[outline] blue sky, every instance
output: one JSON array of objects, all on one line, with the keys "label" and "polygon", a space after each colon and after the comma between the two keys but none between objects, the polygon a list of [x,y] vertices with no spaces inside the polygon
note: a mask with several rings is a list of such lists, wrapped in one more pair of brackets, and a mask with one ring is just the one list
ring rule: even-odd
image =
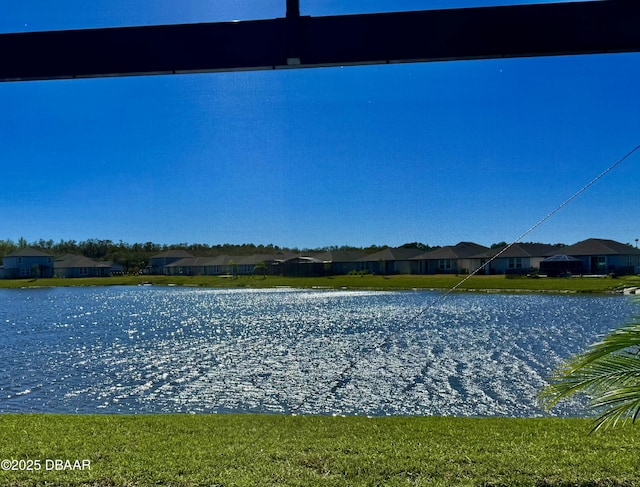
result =
[{"label": "blue sky", "polygon": [[[108,239],[129,242],[250,243],[310,248],[332,245],[399,245],[417,240],[431,245],[446,245],[468,240],[483,244],[513,240],[640,142],[640,54],[603,55],[275,71],[14,83],[0,83],[0,133],[3,189],[0,193],[0,239]],[[283,17],[285,1],[114,1],[0,1],[0,32],[253,19]],[[640,153],[635,154],[524,240],[573,243],[591,236],[633,243],[640,237]],[[484,5],[482,1],[300,1],[303,16]]]}]

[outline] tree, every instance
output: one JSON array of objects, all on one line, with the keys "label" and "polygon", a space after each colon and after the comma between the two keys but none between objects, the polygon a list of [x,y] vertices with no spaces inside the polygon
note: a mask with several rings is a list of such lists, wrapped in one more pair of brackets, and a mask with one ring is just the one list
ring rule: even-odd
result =
[{"label": "tree", "polygon": [[415,249],[423,250],[426,251],[430,249],[430,246],[426,244],[419,242],[412,242],[410,243],[406,243],[400,246],[400,248]]},{"label": "tree", "polygon": [[12,241],[13,240],[7,239],[9,240],[0,240],[0,256],[4,256],[13,252],[17,250],[17,244]]},{"label": "tree", "polygon": [[267,267],[264,261],[260,261],[255,264],[254,269],[254,276],[255,274],[259,274],[262,275],[266,280],[266,273]]},{"label": "tree", "polygon": [[605,427],[614,426],[619,423],[626,423],[629,419],[634,423],[640,415],[640,318],[636,318],[634,322],[615,330],[598,342],[591,346],[589,350],[569,359],[556,370],[550,379],[550,383],[540,393],[541,402],[549,409],[561,400],[575,394],[582,393],[590,397],[590,406],[601,412],[596,420],[592,431]]}]

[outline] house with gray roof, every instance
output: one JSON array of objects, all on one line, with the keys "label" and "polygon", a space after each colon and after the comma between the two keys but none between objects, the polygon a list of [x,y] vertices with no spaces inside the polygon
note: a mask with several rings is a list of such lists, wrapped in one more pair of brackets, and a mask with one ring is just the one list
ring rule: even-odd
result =
[{"label": "house with gray roof", "polygon": [[360,269],[368,272],[372,274],[382,274],[386,275],[393,274],[417,274],[420,270],[420,264],[416,257],[424,254],[424,251],[416,248],[387,248],[378,252],[364,256],[359,261],[361,265]]},{"label": "house with gray roof", "polygon": [[326,274],[335,274],[333,275],[347,274],[352,271],[360,271],[362,266],[360,259],[367,254],[361,250],[334,250],[332,251],[327,251],[309,256],[322,262],[326,271]]},{"label": "house with gray roof", "polygon": [[81,255],[68,254],[54,260],[54,275],[57,277],[69,278],[88,277],[107,277],[111,275],[112,269],[112,263],[97,261]]},{"label": "house with gray roof", "polygon": [[291,255],[290,257],[282,260],[273,261],[271,264],[271,273],[275,275],[291,276],[296,277],[312,277],[323,276],[327,274],[328,264],[314,257],[299,255]]},{"label": "house with gray roof", "polygon": [[477,256],[481,255],[490,251],[490,248],[471,242],[461,242],[453,246],[446,246],[436,249],[427,252],[413,259],[419,262],[421,274],[442,274],[471,273],[475,271],[486,262]]},{"label": "house with gray roof", "polygon": [[505,274],[518,275],[531,274],[539,271],[540,267],[540,262],[558,250],[559,246],[539,243],[516,243],[509,246],[505,245],[497,248],[493,248],[474,257],[475,263],[473,267],[477,269],[479,267],[486,264],[483,274]]},{"label": "house with gray roof", "polygon": [[149,274],[160,275],[167,275],[168,273],[167,266],[182,259],[194,257],[185,250],[175,249],[170,250],[164,251],[151,257],[147,266],[147,270]]},{"label": "house with gray roof", "polygon": [[[251,274],[290,275],[307,275],[305,274],[298,274],[294,267],[293,263],[296,259],[301,257],[300,255],[292,252],[283,252],[281,251],[274,254],[256,254],[251,256],[239,257],[236,261],[238,265],[238,273],[247,275]],[[300,263],[307,263],[307,260],[301,259]]]},{"label": "house with gray roof", "polygon": [[165,275],[180,275],[194,276],[199,275],[222,275],[231,273],[230,264],[231,259],[228,255],[212,257],[187,257],[180,259],[165,266]]},{"label": "house with gray roof", "polygon": [[211,257],[195,257],[191,256],[180,259],[165,265],[164,270],[166,275],[222,275],[235,274],[239,275],[268,274],[281,274],[283,268],[281,264],[296,255],[291,253],[280,253],[274,254],[258,254],[242,256],[233,256],[223,255]]},{"label": "house with gray roof", "polygon": [[33,248],[27,247],[11,253],[3,257],[4,278],[49,278],[54,276],[54,256]]},{"label": "house with gray roof", "polygon": [[640,249],[627,244],[605,239],[590,238],[582,241],[570,246],[559,249],[550,255],[557,255],[561,254],[570,256],[582,260],[583,274],[602,275],[606,275],[612,273],[620,275],[640,273]]}]

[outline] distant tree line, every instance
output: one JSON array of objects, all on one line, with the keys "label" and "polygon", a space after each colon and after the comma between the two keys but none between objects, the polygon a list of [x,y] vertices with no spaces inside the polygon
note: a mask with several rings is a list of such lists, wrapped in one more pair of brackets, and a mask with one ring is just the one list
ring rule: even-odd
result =
[{"label": "distant tree line", "polygon": [[[502,241],[501,242],[495,243],[490,246],[491,249],[494,249],[504,247],[510,244],[506,243],[508,242]],[[552,245],[559,248],[566,247],[567,245],[568,244],[560,243],[552,244]],[[541,242],[521,242],[519,243],[528,244],[538,244]]]}]

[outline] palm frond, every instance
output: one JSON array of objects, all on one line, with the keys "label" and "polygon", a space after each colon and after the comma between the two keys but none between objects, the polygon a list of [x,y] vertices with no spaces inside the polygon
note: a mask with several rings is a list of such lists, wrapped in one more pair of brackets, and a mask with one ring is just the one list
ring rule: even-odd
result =
[{"label": "palm frond", "polygon": [[582,363],[589,363],[601,357],[615,353],[622,350],[626,350],[631,352],[640,350],[640,317],[636,317],[632,323],[621,327],[613,331],[607,335],[599,342],[592,345],[588,351],[583,354],[577,356],[575,360],[571,360],[572,365],[576,367],[580,367]]},{"label": "palm frond", "polygon": [[593,407],[603,407],[607,409],[598,417],[594,426],[593,431],[597,430],[603,427],[615,426],[620,422],[625,423],[630,420],[633,424],[640,415],[640,384],[636,386],[613,390],[599,398],[595,399],[591,403]]},{"label": "palm frond", "polygon": [[605,411],[597,418],[594,430],[604,427],[612,426],[630,419],[634,422],[640,415],[640,322],[637,317],[635,321],[612,332],[585,352],[577,355],[568,360],[553,373],[549,380],[549,384],[540,392],[539,399],[543,406],[550,409],[560,401],[575,394],[584,394],[592,398],[590,406]]},{"label": "palm frond", "polygon": [[550,384],[544,388],[540,395],[542,402],[549,408],[556,404],[560,400],[576,393],[584,393],[588,395],[596,395],[604,393],[613,388],[631,386],[640,383],[640,356],[627,354],[618,354],[610,356],[605,356],[594,362],[586,364],[581,368],[576,368],[572,366],[559,368],[550,378]]}]

